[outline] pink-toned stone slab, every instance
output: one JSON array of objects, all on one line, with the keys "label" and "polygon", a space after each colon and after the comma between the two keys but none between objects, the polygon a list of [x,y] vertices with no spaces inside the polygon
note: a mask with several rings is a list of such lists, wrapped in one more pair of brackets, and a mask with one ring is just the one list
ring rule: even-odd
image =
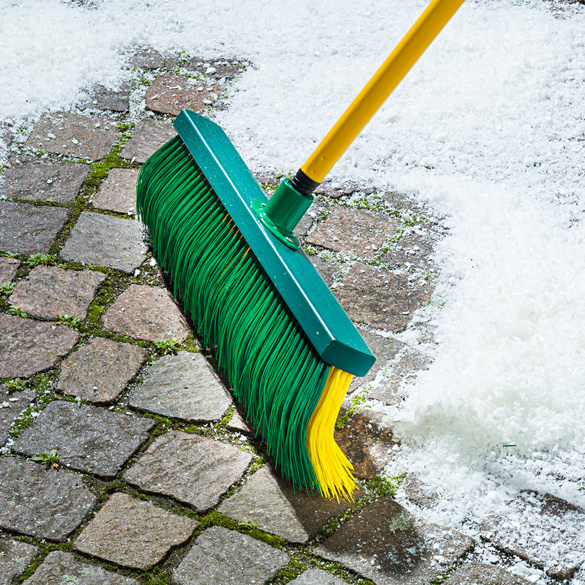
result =
[{"label": "pink-toned stone slab", "polygon": [[40,322],[9,315],[0,315],[0,360],[0,378],[27,378],[54,366],[59,358],[67,354],[79,339],[79,334],[68,327],[50,322]]},{"label": "pink-toned stone slab", "polygon": [[201,510],[206,510],[217,504],[221,496],[237,481],[241,478],[252,459],[251,455],[233,446],[199,436],[177,431],[171,431],[159,437],[128,471],[123,475],[126,481],[146,491],[167,495]]},{"label": "pink-toned stone slab", "polygon": [[121,157],[127,160],[143,163],[157,150],[178,134],[170,122],[151,119],[143,119],[137,123],[130,140],[125,144],[120,153]]},{"label": "pink-toned stone slab", "polygon": [[99,160],[105,157],[119,138],[119,130],[114,122],[105,118],[83,116],[78,114],[44,114],[34,128],[26,143],[26,148],[42,150],[52,153],[93,160]]},{"label": "pink-toned stone slab", "polygon": [[222,87],[215,85],[208,85],[195,79],[171,74],[160,74],[149,88],[146,94],[146,104],[147,108],[158,113],[177,115],[184,109],[200,113],[215,102],[223,91]]},{"label": "pink-toned stone slab", "polygon": [[85,270],[83,271],[65,270],[56,266],[36,266],[27,277],[19,282],[10,297],[10,303],[23,310],[33,317],[44,319],[56,319],[61,315],[70,315],[76,318],[83,319],[87,316],[87,309],[92,301],[99,286],[105,279],[107,275],[101,272]]},{"label": "pink-toned stone slab", "polygon": [[20,261],[15,258],[10,258],[0,257],[0,286],[9,282],[15,277],[19,267],[20,267]]},{"label": "pink-toned stone slab", "polygon": [[64,360],[61,367],[58,389],[66,394],[79,397],[94,403],[108,403],[114,401],[134,377],[148,356],[147,351],[135,345],[102,338],[94,338],[86,345],[81,347]]},{"label": "pink-toned stone slab", "polygon": [[164,557],[172,547],[183,544],[191,536],[199,523],[191,518],[170,513],[148,502],[120,493],[114,493],[88,525],[74,543],[74,549],[79,551],[122,566],[144,570],[150,569]]},{"label": "pink-toned stone slab", "polygon": [[318,224],[317,228],[306,238],[306,242],[315,245],[324,247],[338,252],[351,253],[363,258],[372,258],[377,250],[388,240],[400,225],[400,221],[396,219],[374,211],[335,206],[325,220]]},{"label": "pink-toned stone slab", "polygon": [[113,168],[106,179],[101,185],[97,193],[93,198],[93,207],[128,214],[136,214],[136,185],[139,169],[131,169]]},{"label": "pink-toned stone slab", "polygon": [[116,301],[107,311],[102,318],[104,328],[127,336],[150,341],[160,341],[165,339],[174,338],[181,342],[185,340],[189,333],[189,329],[186,321],[167,290],[161,288],[144,285],[131,285]]},{"label": "pink-toned stone slab", "polygon": [[397,333],[403,331],[410,321],[414,312],[430,299],[434,287],[430,281],[417,279],[410,280],[407,275],[393,273],[387,270],[379,269],[357,262],[344,277],[339,285],[334,289],[334,293],[340,303],[352,320],[372,327]]}]

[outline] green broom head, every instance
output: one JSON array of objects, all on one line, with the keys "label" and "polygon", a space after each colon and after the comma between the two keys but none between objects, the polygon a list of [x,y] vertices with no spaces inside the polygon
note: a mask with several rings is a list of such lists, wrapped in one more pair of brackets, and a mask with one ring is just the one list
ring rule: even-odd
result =
[{"label": "green broom head", "polygon": [[170,275],[175,296],[181,300],[205,343],[214,348],[220,369],[225,370],[236,397],[246,408],[248,418],[260,434],[283,477],[299,487],[318,490],[325,496],[350,496],[355,486],[351,465],[333,440],[335,419],[353,375],[364,375],[376,360],[304,253],[271,234],[258,219],[252,208],[268,199],[221,128],[208,119],[184,110],[174,122],[179,135],[158,150],[142,165],[137,186],[137,208],[160,266]]}]

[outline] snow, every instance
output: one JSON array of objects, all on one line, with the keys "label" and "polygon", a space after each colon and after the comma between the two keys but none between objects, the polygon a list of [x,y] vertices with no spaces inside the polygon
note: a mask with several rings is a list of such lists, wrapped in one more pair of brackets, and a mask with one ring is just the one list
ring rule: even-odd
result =
[{"label": "snow", "polygon": [[[521,489],[545,490],[584,507],[583,472],[585,461],[585,244],[585,6],[538,0],[468,0],[334,170],[331,177],[408,193],[444,213],[450,232],[437,251],[441,269],[438,294],[446,305],[432,314],[439,342],[432,366],[411,385],[399,428],[403,443],[398,463],[444,495],[441,505],[426,513],[426,519],[473,533],[473,525],[493,513],[513,513],[508,503]],[[151,46],[164,52],[182,51],[208,60],[219,57],[245,59],[254,63],[230,89],[227,108],[216,115],[252,169],[295,171],[427,4],[422,0],[307,1],[215,0],[96,0],[94,10],[61,0],[14,0],[0,4],[0,119],[26,131],[43,111],[67,110],[96,82],[114,88],[129,77],[127,55],[139,46]],[[402,339],[411,342],[417,333],[407,330]],[[0,164],[8,154],[0,141]]]}]

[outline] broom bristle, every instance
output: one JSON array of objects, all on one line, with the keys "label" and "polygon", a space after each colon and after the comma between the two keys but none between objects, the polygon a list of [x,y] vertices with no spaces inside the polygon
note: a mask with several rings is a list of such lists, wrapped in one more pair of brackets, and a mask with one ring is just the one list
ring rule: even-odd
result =
[{"label": "broom bristle", "polygon": [[333,440],[333,425],[351,377],[323,362],[290,312],[180,138],[176,137],[154,154],[142,167],[137,186],[137,207],[139,216],[148,229],[149,238],[159,264],[171,276],[174,295],[180,298],[206,344],[215,349],[219,367],[226,372],[236,398],[246,406],[249,419],[261,434],[270,455],[274,457],[283,477],[299,487],[316,488],[324,495],[349,497],[355,485],[350,465]]}]

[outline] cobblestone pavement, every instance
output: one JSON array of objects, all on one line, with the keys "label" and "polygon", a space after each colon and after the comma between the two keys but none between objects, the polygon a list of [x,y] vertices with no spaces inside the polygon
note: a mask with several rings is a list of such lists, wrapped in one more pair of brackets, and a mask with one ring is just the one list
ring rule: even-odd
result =
[{"label": "cobblestone pavement", "polygon": [[[355,412],[367,391],[376,404],[399,405],[398,385],[429,364],[425,353],[394,338],[430,300],[435,281],[432,251],[446,231],[440,219],[399,193],[378,193],[361,185],[325,186],[299,229],[307,253],[379,358],[368,377],[353,382],[335,438],[354,463],[360,486],[354,502],[332,501],[294,490],[281,479],[234,401],[209,349],[204,347],[174,300],[144,240],[135,213],[134,191],[138,170],[148,156],[175,133],[169,121],[184,107],[208,114],[223,106],[222,95],[246,64],[230,61],[201,62],[145,50],[135,55],[132,83],[117,93],[98,87],[77,112],[43,115],[25,140],[13,144],[14,153],[0,183],[0,583],[175,584],[421,584],[443,579],[446,583],[519,584],[529,582],[501,568],[476,561],[478,542],[454,530],[420,523],[392,497],[403,478],[382,481],[379,473],[395,451],[391,421],[368,407]],[[485,535],[501,559],[525,558],[538,566],[538,549],[521,543],[510,544],[500,532],[501,518],[486,522]],[[437,499],[415,477],[407,477],[400,489],[416,506],[434,506]],[[544,527],[565,536],[557,521],[571,507],[537,494],[535,504],[550,508]],[[549,572],[556,579],[571,576],[577,568],[560,564]],[[420,315],[417,323],[423,343],[433,344],[432,333]],[[278,178],[258,176],[270,193]]]}]

